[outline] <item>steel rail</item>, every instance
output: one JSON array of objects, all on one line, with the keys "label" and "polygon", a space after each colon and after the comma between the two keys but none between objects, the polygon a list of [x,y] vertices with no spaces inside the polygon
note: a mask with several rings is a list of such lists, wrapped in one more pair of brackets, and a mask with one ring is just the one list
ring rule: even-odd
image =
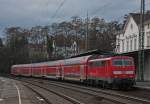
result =
[{"label": "steel rail", "polygon": [[[96,96],[96,97],[103,97],[105,100],[110,101],[116,103],[116,104],[128,104],[128,101],[125,102],[120,101],[120,98],[116,98],[116,97],[114,97],[111,95],[111,96],[107,96],[111,94],[105,94],[105,95],[102,95],[102,94],[95,92],[94,91],[90,93],[89,90],[83,88],[80,88],[80,87],[76,88],[72,86],[71,88],[70,86],[66,86],[64,85],[62,86],[62,85],[59,85],[55,83],[49,83],[50,85],[53,85],[53,86],[58,86],[58,87],[65,88],[65,89],[70,89],[75,91],[77,91],[82,93],[88,94],[88,95]],[[38,81],[37,80],[36,81],[34,80],[34,82],[38,82],[38,83],[41,83],[41,81]],[[31,78],[30,82],[33,81]],[[78,88],[80,88],[79,90]],[[86,92],[85,90],[87,90]],[[81,89],[83,89],[81,90]],[[29,79],[28,79],[29,80]],[[21,80],[22,81],[22,80]],[[27,81],[28,82],[28,81]],[[96,94],[95,94],[96,93]],[[124,99],[123,100],[124,100]]]},{"label": "steel rail", "polygon": [[35,93],[40,97],[43,99],[44,99],[44,101],[48,104],[53,104],[51,102],[40,93],[38,93],[40,92],[34,89],[30,86],[25,84],[22,84],[27,88],[31,90],[31,91]]},{"label": "steel rail", "polygon": [[[75,88],[76,87],[77,88],[84,89],[95,92],[102,93],[114,96],[123,98],[128,99],[135,101],[141,102],[145,104],[145,103],[150,104],[150,100],[145,99],[137,97],[126,95],[112,92],[108,91],[106,91],[99,89],[94,89],[82,86],[82,87],[75,85],[69,84],[69,86]],[[62,85],[67,86],[65,85],[66,83],[65,84],[60,82],[57,82],[57,83],[61,84]],[[54,82],[53,80],[53,83],[49,83],[49,84],[53,84],[56,85],[56,83],[56,82]],[[57,86],[61,86],[59,85],[57,85]]]},{"label": "steel rail", "polygon": [[[51,90],[42,86],[35,84],[34,83],[23,80],[19,80],[17,81],[22,81],[22,83],[27,83],[33,86],[35,86],[45,90],[54,94],[62,98],[63,98],[68,101],[74,104],[85,104],[73,98],[68,96],[61,93],[56,92],[56,91]],[[36,91],[34,89],[31,90]],[[39,94],[37,90],[36,92]],[[30,88],[32,87],[27,86]],[[49,102],[48,104],[50,104]],[[42,97],[43,99],[43,96]],[[47,99],[46,100],[47,102]]]}]

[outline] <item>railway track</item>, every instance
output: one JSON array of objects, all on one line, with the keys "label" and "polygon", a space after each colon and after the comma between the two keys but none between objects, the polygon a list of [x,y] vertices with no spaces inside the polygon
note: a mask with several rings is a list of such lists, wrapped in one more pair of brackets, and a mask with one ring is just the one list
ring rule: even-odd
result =
[{"label": "railway track", "polygon": [[63,91],[65,89],[69,90],[69,89],[76,92],[85,93],[83,94],[88,95],[95,96],[95,98],[99,98],[104,99],[108,101],[113,103],[114,104],[149,104],[150,102],[150,100],[148,100],[141,98],[131,96],[115,93],[113,91],[109,91],[93,88],[91,88],[83,86],[75,85],[68,83],[57,82],[53,81],[49,81],[38,79],[39,80],[35,79],[32,79],[32,80],[28,78],[27,77],[28,81],[32,82],[31,81],[35,83],[33,84],[42,84],[46,87],[51,87],[49,86],[54,87],[60,89],[60,87]]},{"label": "railway track", "polygon": [[[95,92],[97,97],[98,94],[105,98],[106,98],[107,95],[108,99],[107,97],[108,100],[111,95],[112,97],[113,95],[112,99],[114,96],[121,99],[117,99],[115,100],[120,100],[123,104],[127,103],[126,104],[132,103],[131,104],[135,103],[138,104],[138,103],[142,104],[140,103],[145,104],[150,104],[150,100],[148,99],[143,98],[134,96],[131,96],[132,94],[131,95],[129,90],[129,94],[127,94],[128,92],[117,91],[107,90],[108,91],[104,90],[95,88],[91,88],[83,86],[76,85],[68,83],[57,82],[55,81],[51,81],[39,80],[41,81],[34,80],[37,81],[39,83],[42,81],[44,81],[41,83],[50,84],[56,86],[62,87],[64,88],[71,89],[76,91],[80,91],[79,90],[83,92],[89,93],[89,92],[94,94]],[[124,100],[122,99],[126,99],[126,101]],[[138,94],[141,95],[142,97],[142,94]],[[109,95],[110,95],[109,98],[108,95]],[[119,93],[124,93],[122,94]],[[136,93],[135,91],[134,93]],[[88,91],[85,91],[86,90]]]},{"label": "railway track", "polygon": [[[63,87],[61,86],[62,84],[64,88],[64,86],[69,86],[73,88],[84,89],[88,90],[89,91],[97,92],[98,93],[102,93],[114,96],[123,98],[128,99],[134,101],[140,102],[145,104],[147,104],[145,103],[150,104],[150,93],[148,96],[147,91],[148,90],[144,90],[144,92],[146,92],[146,94],[142,92],[143,90],[141,91],[133,91],[135,92],[131,91],[126,91],[128,92],[123,91],[119,91],[115,90],[115,91],[107,89],[105,91],[104,89],[92,88],[83,86],[75,85],[67,83],[55,82],[51,81],[53,82],[47,82],[47,83],[59,86]],[[150,92],[149,90],[148,92]]]},{"label": "railway track", "polygon": [[[65,95],[61,93],[56,92],[54,91],[41,86],[42,85],[35,84],[31,82],[25,81],[22,82],[24,86],[30,89],[41,97],[39,98],[44,101],[48,104],[61,104],[62,100],[65,104],[85,104],[75,99]],[[54,101],[51,99],[52,95],[54,99],[54,96],[57,96],[57,100],[60,100],[58,101],[54,100]]]},{"label": "railway track", "polygon": [[[98,94],[96,94],[92,92],[92,93],[81,89],[79,90],[74,89],[67,87],[55,85],[54,84],[52,85],[44,83],[40,81],[40,82],[33,80],[35,81],[31,80],[27,80],[29,81],[21,79],[20,81],[27,83],[29,83],[33,85],[41,87],[49,91],[49,89],[50,89],[55,88],[55,92],[54,89],[53,89],[53,93],[54,91],[56,94],[56,90],[57,88],[58,92],[62,94],[63,92],[63,95],[71,97],[71,99],[76,99],[77,102],[73,103],[76,104],[127,104],[127,101],[126,103],[119,100],[120,98],[119,99],[111,96],[112,97],[106,97],[105,95],[105,97]],[[68,94],[66,93],[64,92],[68,92]],[[76,95],[74,96],[71,95]],[[81,101],[83,102],[80,102]]]},{"label": "railway track", "polygon": [[40,90],[28,84],[23,84],[24,86],[33,92],[37,94],[35,95],[39,95],[36,97],[42,104],[53,104],[42,94],[40,94],[42,93],[37,90]]}]

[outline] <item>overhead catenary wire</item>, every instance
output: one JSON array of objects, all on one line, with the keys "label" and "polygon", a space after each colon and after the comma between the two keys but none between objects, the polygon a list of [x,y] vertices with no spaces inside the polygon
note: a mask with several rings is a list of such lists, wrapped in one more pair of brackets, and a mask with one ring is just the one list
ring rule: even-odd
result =
[{"label": "overhead catenary wire", "polygon": [[110,2],[108,3],[107,3],[101,6],[101,7],[90,13],[92,15],[94,15],[105,7],[106,7],[112,3]]},{"label": "overhead catenary wire", "polygon": [[[104,8],[110,6],[111,2],[110,2],[108,3],[107,3],[103,5],[99,8],[94,11],[93,11],[90,13],[88,14],[94,15],[98,12],[102,10],[104,10]],[[116,18],[112,19],[115,21],[118,21],[124,17],[124,15],[120,16]],[[141,7],[135,9],[131,11],[129,11],[133,13],[141,9],[139,8]],[[148,2],[144,5],[146,6],[150,4],[150,2]]]},{"label": "overhead catenary wire", "polygon": [[[104,11],[105,8],[110,8],[110,6],[112,6],[111,4],[113,4],[112,0],[110,0],[111,1],[99,7],[99,8],[97,8],[95,11],[92,11],[90,14],[93,15],[95,15],[98,12],[103,10]],[[124,1],[124,0],[121,0],[119,2],[119,4],[122,3],[122,1]],[[116,5],[116,2],[115,5]],[[117,4],[118,4],[118,3]]]},{"label": "overhead catenary wire", "polygon": [[[102,11],[102,15],[105,10],[105,8],[109,8],[114,7],[110,4],[113,4],[111,0],[109,0],[111,1],[107,3],[99,7],[99,8],[94,11],[93,11],[90,13],[89,14],[93,15],[93,16],[100,11]],[[121,1],[120,0],[119,4],[122,3],[122,1],[124,1],[124,0]],[[117,4],[118,6],[118,3]],[[115,5],[116,5],[116,4],[115,3]]]},{"label": "overhead catenary wire", "polygon": [[58,7],[55,12],[53,16],[52,14],[52,19],[56,17],[57,14],[62,7],[65,3],[67,0],[63,0]]},{"label": "overhead catenary wire", "polygon": [[[140,11],[140,7],[138,8],[137,8],[131,11],[131,13],[133,13],[139,11]],[[122,16],[120,16],[114,19],[116,21],[118,21],[124,17],[124,15]],[[144,5],[146,6],[150,4],[150,2],[148,2]]]}]

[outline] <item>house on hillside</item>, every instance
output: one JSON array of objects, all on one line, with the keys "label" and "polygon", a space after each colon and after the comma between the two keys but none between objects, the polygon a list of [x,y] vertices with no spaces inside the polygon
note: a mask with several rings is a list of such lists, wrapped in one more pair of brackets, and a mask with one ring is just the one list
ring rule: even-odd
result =
[{"label": "house on hillside", "polygon": [[32,62],[36,62],[37,60],[42,61],[47,59],[48,57],[48,55],[47,50],[45,45],[41,44],[28,44],[27,47],[29,54],[29,58],[30,58]]}]

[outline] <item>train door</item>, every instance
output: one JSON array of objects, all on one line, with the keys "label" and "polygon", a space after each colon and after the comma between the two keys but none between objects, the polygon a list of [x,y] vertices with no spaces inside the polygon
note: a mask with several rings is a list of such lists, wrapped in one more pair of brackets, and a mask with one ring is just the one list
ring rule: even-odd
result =
[{"label": "train door", "polygon": [[29,68],[29,76],[31,76],[31,65]]},{"label": "train door", "polygon": [[61,69],[61,78],[63,81],[64,77],[64,66],[62,66]]},{"label": "train door", "polygon": [[31,76],[33,76],[33,66],[31,64]]},{"label": "train door", "polygon": [[40,68],[40,76],[42,77],[44,75],[43,72],[44,67],[42,65]]},{"label": "train door", "polygon": [[62,68],[60,67],[58,67],[56,71],[56,77],[59,79],[61,79],[62,75]]},{"label": "train door", "polygon": [[111,80],[112,71],[111,62],[112,61],[108,60],[106,62],[106,75],[107,83],[110,84],[112,83],[112,78]]},{"label": "train door", "polygon": [[43,69],[43,77],[47,76],[46,75],[46,72],[47,66],[44,66]]},{"label": "train door", "polygon": [[109,65],[108,61],[105,61],[105,69],[106,73],[105,71],[106,75],[107,79],[109,75],[109,70],[108,63]]},{"label": "train door", "polygon": [[61,74],[60,69],[61,71],[60,67],[57,67],[56,70],[56,78],[58,78],[59,79]]},{"label": "train door", "polygon": [[17,71],[18,75],[22,75],[20,66],[18,69],[17,67]]},{"label": "train door", "polygon": [[84,72],[84,65],[80,65],[80,79],[81,83],[85,78],[84,75],[85,77]]}]

